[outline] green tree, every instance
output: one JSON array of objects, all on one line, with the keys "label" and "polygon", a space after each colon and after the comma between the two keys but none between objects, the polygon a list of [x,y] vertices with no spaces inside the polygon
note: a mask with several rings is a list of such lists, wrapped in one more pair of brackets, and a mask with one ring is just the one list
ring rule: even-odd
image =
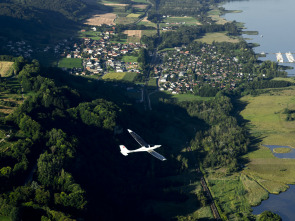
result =
[{"label": "green tree", "polygon": [[38,188],[40,189],[36,189],[35,194],[35,199],[38,204],[44,205],[48,205],[48,204],[50,200],[50,192],[47,190],[46,192],[44,189]]},{"label": "green tree", "polygon": [[31,140],[36,140],[40,138],[41,134],[41,128],[40,124],[33,120],[32,119],[32,118],[26,115],[24,115],[21,119],[19,125],[20,128],[27,137],[33,139]]},{"label": "green tree", "polygon": [[282,220],[280,216],[270,211],[263,211],[265,212],[261,213],[258,220],[261,221],[280,221]]}]

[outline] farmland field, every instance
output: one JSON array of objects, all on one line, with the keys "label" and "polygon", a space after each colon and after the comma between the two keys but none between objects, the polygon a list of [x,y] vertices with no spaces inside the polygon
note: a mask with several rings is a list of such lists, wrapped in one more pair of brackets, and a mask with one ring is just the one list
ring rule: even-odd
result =
[{"label": "farmland field", "polygon": [[82,63],[82,59],[76,58],[64,58],[60,60],[58,64],[58,67],[63,68],[83,68]]},{"label": "farmland field", "polygon": [[137,24],[142,25],[154,27],[156,28],[157,25],[156,24],[151,22],[152,21],[147,20],[147,17],[144,17],[146,18],[142,18],[144,19]]},{"label": "farmland field", "polygon": [[101,14],[100,12],[96,12],[98,13],[94,15],[90,18],[85,21],[85,24],[93,26],[99,26],[103,24],[111,25],[115,25],[114,21],[117,15],[113,13],[109,13]]},{"label": "farmland field", "polygon": [[141,14],[140,14],[130,13],[132,14],[128,14],[126,17],[138,18]]},{"label": "farmland field", "polygon": [[137,75],[137,73],[131,72],[110,72],[106,74],[101,78],[104,80],[119,80],[128,81],[132,82]]},{"label": "farmland field", "polygon": [[99,32],[91,31],[87,31],[85,32],[81,32],[79,33],[79,37],[84,38],[86,37],[89,38],[93,40],[100,40],[101,38],[101,36],[99,36]]},{"label": "farmland field", "polygon": [[139,19],[136,17],[119,17],[116,19],[116,23],[119,24],[130,24],[135,22]]},{"label": "farmland field", "polygon": [[157,34],[157,30],[142,30],[142,35],[151,36],[156,35]]},{"label": "farmland field", "polygon": [[13,72],[13,67],[12,67],[14,62],[0,61],[0,73],[1,77],[6,77],[10,76]]},{"label": "farmland field", "polygon": [[218,32],[214,33],[206,33],[206,35],[200,39],[195,40],[198,41],[209,44],[212,44],[213,41],[218,42],[223,42],[238,43],[239,41],[239,39],[235,39],[230,37],[226,35],[226,32]]}]

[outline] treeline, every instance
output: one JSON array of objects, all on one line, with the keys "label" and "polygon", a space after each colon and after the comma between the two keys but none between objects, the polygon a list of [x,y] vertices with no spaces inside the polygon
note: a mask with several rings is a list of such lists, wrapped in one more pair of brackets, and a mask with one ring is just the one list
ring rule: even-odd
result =
[{"label": "treeline", "polygon": [[181,1],[169,0],[151,0],[152,3],[158,7],[158,12],[159,14],[168,15],[179,16],[188,15],[195,16],[196,14],[200,14],[205,13],[209,10],[209,6],[216,3],[220,3],[222,1],[218,0],[212,0],[208,1],[204,0],[196,0],[198,1],[192,0],[185,0]]},{"label": "treeline", "polygon": [[287,81],[279,80],[261,80],[257,81],[254,81],[250,83],[248,83],[247,87],[246,85],[246,89],[259,89],[272,88],[276,88],[287,87],[295,84]]},{"label": "treeline", "polygon": [[209,101],[204,101],[184,102],[180,103],[180,107],[186,108],[188,112],[191,116],[195,116],[203,120],[210,125],[209,129],[203,132],[198,132],[194,140],[191,141],[191,148],[198,152],[198,159],[204,167],[227,167],[229,172],[235,171],[239,169],[238,161],[240,156],[247,153],[247,149],[250,142],[246,132],[243,128],[239,126],[237,121],[231,114],[232,109],[233,107],[230,98],[223,96],[219,96]]}]

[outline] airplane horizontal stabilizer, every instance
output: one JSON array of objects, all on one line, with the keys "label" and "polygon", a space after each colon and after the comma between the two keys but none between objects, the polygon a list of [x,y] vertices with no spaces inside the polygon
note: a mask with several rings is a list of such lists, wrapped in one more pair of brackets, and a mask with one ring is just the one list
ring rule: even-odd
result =
[{"label": "airplane horizontal stabilizer", "polygon": [[120,149],[122,154],[125,156],[127,156],[130,151],[123,145],[120,145]]}]

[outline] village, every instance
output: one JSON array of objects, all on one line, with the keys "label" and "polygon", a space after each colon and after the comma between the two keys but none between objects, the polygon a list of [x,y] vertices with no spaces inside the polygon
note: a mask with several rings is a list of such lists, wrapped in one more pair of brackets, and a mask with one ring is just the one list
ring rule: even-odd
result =
[{"label": "village", "polygon": [[[97,32],[97,35],[101,37],[98,41],[88,37],[83,38],[79,43],[74,43],[71,51],[65,50],[61,55],[62,57],[71,58],[78,58],[83,59],[83,69],[75,69],[69,70],[71,74],[80,75],[98,75],[100,76],[108,72],[134,72],[139,73],[138,65],[136,59],[131,62],[121,60],[125,54],[136,58],[137,52],[140,48],[145,48],[146,46],[140,43],[123,43],[117,42],[113,40],[115,35],[118,35],[113,31],[106,31],[104,32]],[[92,29],[95,33],[96,29],[97,28],[93,27]],[[82,33],[86,30],[81,30]]]},{"label": "village", "polygon": [[[241,62],[234,56],[218,52],[218,48],[214,45],[210,44],[202,44],[202,46],[197,52],[185,45],[158,52],[158,62],[154,67],[151,76],[157,78],[157,84],[160,91],[165,91],[174,94],[178,94],[193,93],[204,85],[208,85],[219,90],[225,88],[231,90],[235,88],[243,78],[242,67]],[[118,39],[118,34],[114,26],[105,26],[103,31],[98,27],[88,27],[88,30],[82,29],[80,33],[83,37],[76,39],[65,39],[54,46],[34,50],[44,53],[52,53],[59,61],[58,66],[69,73],[75,75],[90,76],[99,79],[108,73],[123,73],[132,72],[141,74],[137,59],[139,49],[146,48],[146,45],[141,43],[131,43],[123,42]],[[14,43],[9,42],[9,48],[17,54],[30,59],[34,49],[23,41]],[[61,65],[62,61],[70,62],[66,65]],[[246,75],[251,81],[251,76]]]},{"label": "village", "polygon": [[206,84],[216,88],[221,89],[226,87],[231,90],[236,87],[243,77],[243,73],[241,73],[242,67],[237,58],[218,53],[217,47],[209,44],[204,44],[201,49],[200,53],[194,53],[189,51],[186,46],[176,47],[172,50],[159,53],[162,63],[157,65],[154,69],[155,76],[159,76],[159,80],[158,84],[161,91],[169,91],[173,94],[190,93]]}]

